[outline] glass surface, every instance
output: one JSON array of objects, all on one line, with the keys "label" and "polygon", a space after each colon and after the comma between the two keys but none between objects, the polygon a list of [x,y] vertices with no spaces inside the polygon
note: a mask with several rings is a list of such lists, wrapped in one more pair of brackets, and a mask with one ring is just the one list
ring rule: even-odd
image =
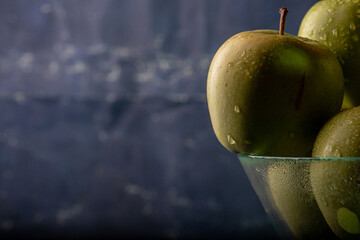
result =
[{"label": "glass surface", "polygon": [[239,154],[238,157],[245,171],[269,218],[273,224],[281,239],[360,239],[360,224],[359,220],[360,212],[360,158],[304,158],[270,157],[246,155]]}]

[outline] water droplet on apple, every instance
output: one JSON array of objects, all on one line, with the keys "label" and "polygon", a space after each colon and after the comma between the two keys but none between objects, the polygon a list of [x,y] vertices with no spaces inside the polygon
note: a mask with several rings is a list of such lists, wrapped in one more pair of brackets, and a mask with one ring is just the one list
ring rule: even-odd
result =
[{"label": "water droplet on apple", "polygon": [[355,23],[352,22],[352,24],[351,22],[349,28],[350,26],[350,30],[355,31],[356,30],[356,26]]},{"label": "water droplet on apple", "polygon": [[342,157],[342,155],[341,151],[337,148],[333,148],[332,153],[333,156],[336,157]]},{"label": "water droplet on apple", "polygon": [[228,62],[228,67],[233,67],[234,65],[233,61],[232,63],[231,61],[229,64]]},{"label": "water droplet on apple", "polygon": [[236,143],[235,139],[230,135],[227,135],[227,139],[230,145],[235,145]]},{"label": "water droplet on apple", "polygon": [[250,74],[249,70],[246,69],[245,72],[245,73],[248,77]]},{"label": "water droplet on apple", "polygon": [[339,36],[338,35],[338,30],[337,29],[333,29],[333,31],[332,32],[335,37]]},{"label": "water droplet on apple", "polygon": [[238,106],[240,105],[235,105],[234,110],[236,113],[240,113],[241,111],[240,107]]},{"label": "water droplet on apple", "polygon": [[320,40],[325,41],[327,40],[327,37],[325,33],[324,35],[320,36]]},{"label": "water droplet on apple", "polygon": [[246,50],[244,50],[241,55],[241,57],[244,57],[246,54]]}]

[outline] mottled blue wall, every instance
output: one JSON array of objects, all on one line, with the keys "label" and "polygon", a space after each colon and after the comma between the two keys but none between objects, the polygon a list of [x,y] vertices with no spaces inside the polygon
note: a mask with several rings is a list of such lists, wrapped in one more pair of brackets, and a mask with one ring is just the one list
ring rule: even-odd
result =
[{"label": "mottled blue wall", "polygon": [[294,0],[53,0],[0,0],[0,153],[0,238],[20,236],[86,238],[97,236],[136,238],[181,239],[228,239],[275,238],[275,234],[235,155],[228,152],[217,141],[211,127],[206,101],[206,77],[211,58],[219,46],[232,35],[245,30],[278,28],[279,8],[285,6],[290,9],[286,31],[295,35],[303,15],[316,0],[298,1]]}]

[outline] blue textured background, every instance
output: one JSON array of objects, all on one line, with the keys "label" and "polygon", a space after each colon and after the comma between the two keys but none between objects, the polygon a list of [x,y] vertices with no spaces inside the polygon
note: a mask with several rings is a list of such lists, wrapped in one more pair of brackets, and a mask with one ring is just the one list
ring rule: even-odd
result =
[{"label": "blue textured background", "polygon": [[273,239],[276,235],[245,175],[235,155],[228,152],[219,144],[212,130],[206,103],[206,77],[211,58],[219,46],[232,35],[245,30],[278,28],[279,8],[285,6],[289,8],[286,32],[296,34],[302,18],[315,0],[298,1],[293,0],[52,0],[0,0],[0,238],[27,236],[49,239],[66,237],[70,239],[98,237],[106,238],[185,239]]}]

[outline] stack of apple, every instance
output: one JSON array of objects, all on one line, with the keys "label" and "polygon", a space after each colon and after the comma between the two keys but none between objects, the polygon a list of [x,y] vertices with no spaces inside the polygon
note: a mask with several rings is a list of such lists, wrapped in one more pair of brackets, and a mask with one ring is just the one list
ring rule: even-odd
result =
[{"label": "stack of apple", "polygon": [[[213,59],[209,71],[207,82],[207,96],[210,115],[214,131],[221,144],[231,152],[267,156],[302,157],[360,157],[360,106],[360,71],[360,0],[322,0],[313,6],[304,17],[297,36],[284,33],[285,20],[287,12],[286,8],[281,9],[280,31],[258,30],[239,33],[228,40],[220,47]],[[268,179],[275,203],[291,229],[297,237],[306,239],[312,237],[320,238],[327,228],[341,238],[360,238],[360,160],[358,161],[316,161],[290,167],[284,162],[280,162],[268,171]],[[279,184],[279,178],[286,179],[292,184],[301,184],[296,176],[299,171],[305,171],[311,184],[306,206],[300,201],[293,200],[298,193],[287,189],[286,194],[294,196],[282,196],[284,186]],[[291,197],[292,203],[286,202]]]}]

